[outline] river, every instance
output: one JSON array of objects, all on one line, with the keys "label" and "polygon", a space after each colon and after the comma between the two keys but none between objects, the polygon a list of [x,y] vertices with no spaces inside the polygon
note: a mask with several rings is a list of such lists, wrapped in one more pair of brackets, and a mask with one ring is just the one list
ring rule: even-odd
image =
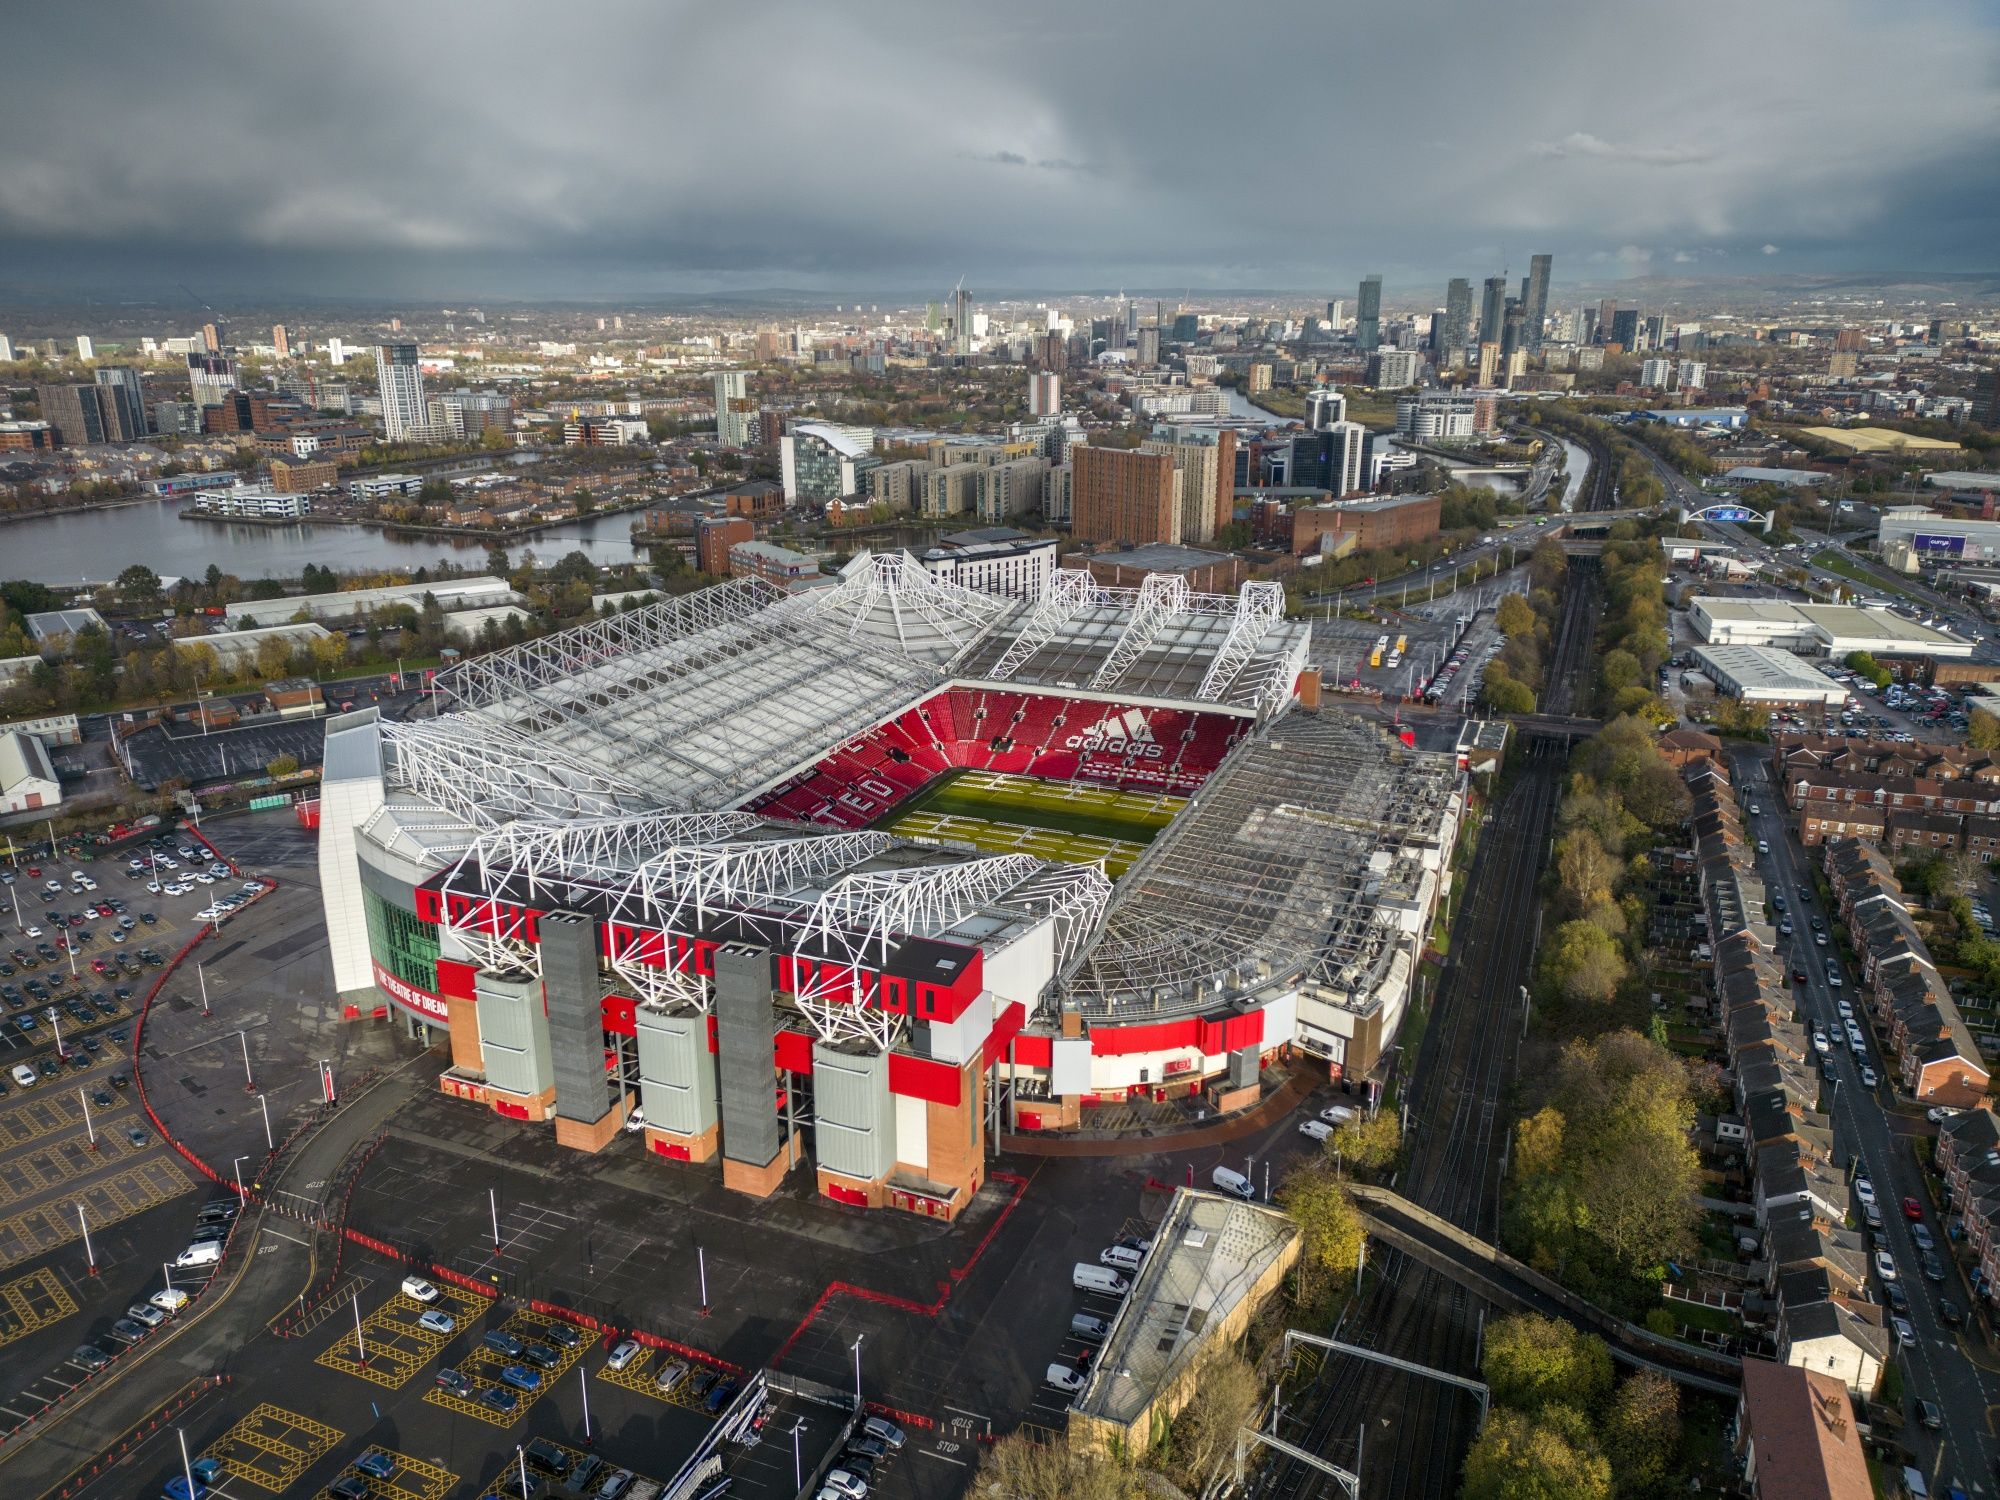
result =
[{"label": "river", "polygon": [[[448,558],[461,564],[480,564],[488,543],[349,526],[268,526],[178,519],[177,510],[192,500],[147,500],[111,508],[0,523],[0,579],[27,579],[51,585],[113,579],[127,566],[142,562],[163,576],[200,576],[210,563],[239,578],[296,577],[308,562],[344,570],[415,568]],[[507,548],[516,561],[525,549],[546,561],[578,549],[600,564],[647,560],[631,542],[630,529],[638,513],[607,515],[553,527]]]}]

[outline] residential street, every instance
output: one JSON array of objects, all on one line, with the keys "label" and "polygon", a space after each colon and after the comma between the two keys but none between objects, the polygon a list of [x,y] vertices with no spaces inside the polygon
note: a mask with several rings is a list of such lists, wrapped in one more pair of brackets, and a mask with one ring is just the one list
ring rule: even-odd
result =
[{"label": "residential street", "polygon": [[[1899,1282],[1908,1294],[1917,1342],[1898,1356],[1905,1374],[1907,1425],[1900,1439],[1921,1457],[1934,1494],[1955,1483],[1974,1495],[1995,1494],[1995,1434],[1989,1415],[2000,1400],[2000,1362],[1972,1326],[1948,1330],[1939,1318],[1938,1299],[1945,1296],[1969,1313],[1972,1297],[1954,1259],[1942,1254],[1948,1279],[1940,1286],[1925,1279],[1902,1207],[1905,1197],[1921,1201],[1930,1230],[1943,1243],[1945,1227],[1914,1153],[1908,1121],[1922,1119],[1915,1107],[1906,1105],[1892,1124],[1893,1091],[1871,1029],[1867,1061],[1884,1080],[1872,1091],[1861,1086],[1858,1060],[1838,1040],[1843,1029],[1836,1002],[1844,999],[1863,1012],[1852,972],[1837,994],[1826,982],[1825,960],[1839,951],[1832,937],[1825,949],[1814,945],[1811,918],[1818,916],[1831,932],[1836,919],[1815,896],[1808,854],[1789,825],[1782,796],[1770,779],[1768,762],[1754,745],[1731,749],[1731,771],[1746,811],[1746,826],[1771,849],[1759,862],[1773,893],[1783,892],[1796,927],[1787,965],[1807,975],[1799,990],[1802,1011],[1810,1024],[1822,1026],[1837,1043],[1824,1061],[1826,1076],[1835,1087],[1832,1107],[1836,1141],[1855,1172],[1872,1179],[1885,1229],[1868,1235],[1869,1249],[1886,1248],[1895,1260]],[[1927,1433],[1915,1422],[1915,1399],[1936,1401],[1945,1416],[1942,1433]],[[1748,816],[1750,803],[1761,805],[1760,815]]]}]

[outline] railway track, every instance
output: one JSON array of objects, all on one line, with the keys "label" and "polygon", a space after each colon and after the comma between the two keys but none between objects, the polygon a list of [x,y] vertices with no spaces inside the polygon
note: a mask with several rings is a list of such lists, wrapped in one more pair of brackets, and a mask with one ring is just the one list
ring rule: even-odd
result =
[{"label": "railway track", "polygon": [[[1498,1238],[1501,1113],[1524,1025],[1521,998],[1537,939],[1535,909],[1539,878],[1548,856],[1565,764],[1562,745],[1530,739],[1513,782],[1494,808],[1467,880],[1467,894],[1411,1077],[1406,1162],[1397,1186],[1404,1196],[1475,1234]],[[1351,1471],[1359,1460],[1363,1500],[1447,1500],[1456,1493],[1463,1455],[1474,1434],[1477,1406],[1459,1389],[1354,1358],[1330,1355],[1311,1379],[1302,1381],[1279,1414],[1278,1435]],[[1485,1310],[1479,1299],[1395,1251],[1377,1251],[1336,1337],[1451,1373],[1476,1376]],[[1587,690],[1600,602],[1598,571],[1574,566],[1550,671],[1549,712],[1570,713]],[[1338,1483],[1312,1466],[1288,1458],[1267,1463],[1249,1489],[1255,1500],[1314,1500],[1343,1493]]]}]

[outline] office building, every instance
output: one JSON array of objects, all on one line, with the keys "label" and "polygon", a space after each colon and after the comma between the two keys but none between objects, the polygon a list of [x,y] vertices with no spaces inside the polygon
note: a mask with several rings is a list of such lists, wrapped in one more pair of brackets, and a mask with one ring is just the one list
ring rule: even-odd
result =
[{"label": "office building", "polygon": [[1381,276],[1377,274],[1362,277],[1359,288],[1355,337],[1356,347],[1365,352],[1372,351],[1380,347]]},{"label": "office building", "polygon": [[1181,512],[1181,535],[1173,540],[1190,544],[1208,542],[1233,520],[1236,471],[1236,433],[1230,428],[1175,430],[1162,428],[1141,445],[1141,452],[1166,454],[1172,461],[1180,480]]},{"label": "office building", "polygon": [[104,409],[107,426],[107,440],[120,442],[139,441],[152,431],[140,372],[132,366],[103,366],[94,372],[96,383],[104,393]]},{"label": "office building", "polygon": [[1472,298],[1469,279],[1455,278],[1448,282],[1445,306],[1442,312],[1434,321],[1432,332],[1432,350],[1439,368],[1444,368],[1453,353],[1461,355],[1470,339]]},{"label": "office building", "polygon": [[1054,416],[1060,412],[1061,400],[1061,377],[1052,371],[1030,372],[1029,379],[1029,411],[1031,416],[1037,417]]},{"label": "office building", "polygon": [[1418,394],[1398,396],[1396,403],[1396,431],[1402,436],[1418,442],[1465,441],[1494,430],[1496,403],[1491,396],[1477,396],[1460,391],[1428,391]]},{"label": "office building", "polygon": [[288,359],[291,355],[291,348],[289,332],[285,324],[280,323],[272,326],[272,344],[276,356],[281,359]]},{"label": "office building", "polygon": [[376,362],[385,435],[389,442],[417,440],[416,435],[428,428],[430,419],[419,361],[419,348],[415,342],[399,341],[380,345],[376,348]]},{"label": "office building", "polygon": [[730,576],[730,552],[737,544],[755,539],[755,524],[745,516],[698,517],[695,530],[696,563],[700,572],[718,577]]},{"label": "office building", "polygon": [[1309,393],[1307,400],[1307,425],[1314,430],[1324,430],[1346,419],[1347,399],[1343,393],[1331,387],[1318,387]]},{"label": "office building", "polygon": [[714,373],[713,382],[718,441],[724,448],[746,448],[755,441],[756,406],[747,389],[747,372],[739,370],[725,370]]},{"label": "office building", "polygon": [[1179,542],[1182,534],[1182,477],[1169,453],[1081,446],[1071,451],[1071,531],[1078,540],[1134,543]]},{"label": "office building", "polygon": [[1969,420],[1975,425],[1991,429],[2000,427],[2000,367],[1989,367],[1977,372]]},{"label": "office building", "polygon": [[1538,350],[1542,342],[1548,310],[1548,297],[1553,257],[1547,253],[1531,256],[1531,266],[1523,299],[1523,314],[1526,349]]},{"label": "office building", "polygon": [[1291,487],[1323,490],[1338,498],[1366,491],[1371,441],[1367,428],[1342,419],[1326,428],[1292,438],[1286,476]]},{"label": "office building", "polygon": [[191,391],[190,402],[198,409],[225,403],[238,385],[237,365],[232,357],[212,351],[190,351],[185,357]]},{"label": "office building", "polygon": [[1606,342],[1618,344],[1627,354],[1637,351],[1641,328],[1641,316],[1637,309],[1615,309],[1609,320],[1610,333]]},{"label": "office building", "polygon": [[1434,537],[1440,528],[1441,496],[1428,494],[1299,507],[1293,514],[1291,548],[1295,556],[1338,550],[1351,535],[1353,548],[1364,551],[1408,545]]},{"label": "office building", "polygon": [[1414,350],[1380,349],[1370,357],[1370,383],[1377,389],[1400,389],[1417,383],[1422,376],[1423,358]]},{"label": "office building", "polygon": [[800,422],[793,424],[780,441],[781,468],[785,500],[827,500],[852,498],[864,487],[867,473],[881,463],[873,453],[873,429],[820,422]]},{"label": "office building", "polygon": [[1616,302],[1614,298],[1605,298],[1600,301],[1597,308],[1595,323],[1599,343],[1609,342],[1616,314]]}]

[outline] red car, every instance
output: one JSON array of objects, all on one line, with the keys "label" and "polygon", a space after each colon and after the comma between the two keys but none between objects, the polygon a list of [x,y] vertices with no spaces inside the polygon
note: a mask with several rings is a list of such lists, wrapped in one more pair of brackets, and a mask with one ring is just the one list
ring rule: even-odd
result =
[{"label": "red car", "polygon": [[111,973],[111,966],[104,958],[92,958],[91,965],[92,970],[101,976]]},{"label": "red car", "polygon": [[1919,1200],[1913,1197],[1906,1197],[1903,1201],[1903,1209],[1906,1219],[1913,1221],[1920,1221],[1924,1214],[1923,1208]]},{"label": "red car", "polygon": [[1791,978],[1794,983],[1803,984],[1807,982],[1807,976],[1803,970],[1795,968],[1791,972]]}]

